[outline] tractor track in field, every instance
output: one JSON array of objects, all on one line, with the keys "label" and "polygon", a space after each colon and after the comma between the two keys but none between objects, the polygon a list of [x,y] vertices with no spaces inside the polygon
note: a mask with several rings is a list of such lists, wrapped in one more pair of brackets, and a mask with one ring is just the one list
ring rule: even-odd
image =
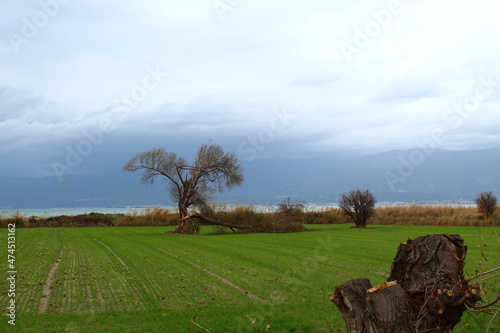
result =
[{"label": "tractor track in field", "polygon": [[93,238],[94,240],[102,245],[108,249],[120,262],[124,267],[128,269],[128,267],[122,259],[116,254],[115,254],[111,248],[102,242],[94,238]]},{"label": "tractor track in field", "polygon": [[238,290],[249,297],[262,303],[266,304],[269,302],[266,300],[261,298],[250,291],[236,284],[217,274],[213,272],[208,269],[201,266],[182,257],[178,255],[171,253],[159,248],[156,248],[160,251],[164,253],[182,260],[190,264],[199,269],[204,271],[209,274],[219,279],[223,282]]},{"label": "tractor track in field", "polygon": [[16,247],[16,251],[20,251],[26,244],[28,241],[27,240],[25,241],[20,245],[22,246]]},{"label": "tractor track in field", "polygon": [[61,251],[60,255],[59,256],[49,272],[42,293],[42,297],[40,301],[39,309],[38,313],[43,315],[46,311],[48,307],[51,292],[54,281],[55,275],[55,273],[61,261],[63,252]]},{"label": "tractor track in field", "polygon": [[138,280],[137,284],[131,284],[125,279],[121,276],[117,276],[121,281],[123,286],[127,286],[127,292],[129,296],[135,299],[133,303],[136,307],[140,307],[144,308],[145,306],[144,300],[141,296],[143,292],[139,289],[142,287],[146,293],[150,295],[154,295],[155,293],[152,286],[150,286],[150,282],[144,280],[144,278],[134,273],[134,268],[130,269],[126,263],[107,245],[101,241],[95,238],[92,239],[99,243],[109,250],[109,252],[114,255],[117,259],[123,266],[128,276],[135,276]]}]

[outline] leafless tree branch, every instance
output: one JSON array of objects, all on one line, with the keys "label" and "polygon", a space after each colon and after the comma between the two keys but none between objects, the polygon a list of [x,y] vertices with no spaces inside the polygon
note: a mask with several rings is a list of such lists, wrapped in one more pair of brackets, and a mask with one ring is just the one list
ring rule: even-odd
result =
[{"label": "leafless tree branch", "polygon": [[220,146],[210,141],[200,146],[193,164],[189,166],[184,158],[178,156],[172,152],[168,152],[162,148],[157,148],[134,155],[130,161],[123,167],[123,171],[131,171],[144,170],[140,181],[145,184],[153,184],[157,176],[163,176],[170,184],[168,190],[172,198],[178,205],[180,220],[176,233],[195,233],[197,229],[190,217],[200,217],[202,216],[191,216],[188,211],[190,206],[203,206],[217,192],[240,185],[244,180],[243,171],[235,153],[225,153]]}]

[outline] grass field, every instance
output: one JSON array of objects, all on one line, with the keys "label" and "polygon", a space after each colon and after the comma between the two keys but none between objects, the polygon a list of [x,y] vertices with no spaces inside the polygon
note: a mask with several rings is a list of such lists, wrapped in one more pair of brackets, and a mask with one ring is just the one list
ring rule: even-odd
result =
[{"label": "grass field", "polygon": [[[423,235],[437,233],[459,233],[469,248],[465,267],[466,275],[473,276],[477,269],[484,271],[499,265],[500,243],[498,228],[376,225],[366,229],[352,229],[350,225],[316,225],[307,227],[315,231],[283,234],[231,234],[191,236],[164,234],[173,227],[25,228],[16,230],[16,267],[18,271],[16,283],[16,327],[9,325],[7,316],[2,316],[0,332],[204,332],[189,320],[191,319],[212,332],[264,332],[268,323],[273,332],[330,332],[327,320],[336,332],[345,332],[344,323],[336,307],[328,298],[339,284],[354,278],[367,277],[374,286],[385,281],[399,243]],[[491,316],[467,313],[454,332],[485,332]],[[7,230],[1,229],[3,272],[7,271]],[[3,279],[0,303],[4,315],[9,301],[7,280]],[[499,278],[484,282],[491,287],[500,289]],[[498,319],[491,324],[490,332],[500,331],[500,323]],[[202,231],[209,232],[212,228],[204,227]]]}]

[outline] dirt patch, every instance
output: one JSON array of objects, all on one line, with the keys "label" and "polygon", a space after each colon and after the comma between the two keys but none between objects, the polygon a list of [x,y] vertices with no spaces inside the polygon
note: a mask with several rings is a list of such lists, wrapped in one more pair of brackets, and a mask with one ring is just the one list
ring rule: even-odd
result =
[{"label": "dirt patch", "polygon": [[55,273],[59,265],[62,258],[62,251],[60,255],[49,272],[44,288],[43,287],[42,297],[40,301],[39,311],[38,313],[43,315],[46,311],[49,303],[50,297],[51,292],[54,281]]},{"label": "dirt patch", "polygon": [[89,297],[88,299],[89,301],[90,311],[91,313],[95,313],[95,308],[93,302],[94,304],[94,298],[91,290],[90,285],[87,284],[86,289],[87,289],[87,293]]},{"label": "dirt patch", "polygon": [[222,282],[226,283],[232,287],[235,288],[249,297],[254,299],[262,303],[268,303],[268,301],[261,298],[250,291],[243,288],[228,280],[221,276],[220,276],[213,272],[208,269],[198,265],[186,259],[185,259],[178,255],[170,253],[166,251],[159,248],[157,248],[158,250],[171,256],[175,257],[184,261],[192,265],[221,280]]}]

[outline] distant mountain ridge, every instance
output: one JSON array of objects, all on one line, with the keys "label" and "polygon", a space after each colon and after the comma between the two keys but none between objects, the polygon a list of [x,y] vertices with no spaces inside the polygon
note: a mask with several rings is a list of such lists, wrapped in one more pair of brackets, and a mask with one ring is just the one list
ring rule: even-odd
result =
[{"label": "distant mountain ridge", "polygon": [[[337,202],[341,194],[355,188],[368,188],[373,192],[379,201],[421,202],[455,200],[473,200],[481,191],[492,191],[500,194],[500,147],[491,149],[460,151],[436,150],[427,155],[417,149],[393,151],[370,155],[347,158],[286,159],[257,160],[243,163],[246,179],[242,186],[219,194],[215,200],[231,203],[252,204],[279,203],[286,196],[312,203],[328,203]],[[140,173],[124,173],[120,171],[111,171],[102,173],[67,175],[61,183],[56,177],[30,178],[0,177],[0,209],[75,207],[107,207],[161,205],[173,205],[165,188],[166,183],[160,178],[155,184],[146,186],[140,183]]]}]

